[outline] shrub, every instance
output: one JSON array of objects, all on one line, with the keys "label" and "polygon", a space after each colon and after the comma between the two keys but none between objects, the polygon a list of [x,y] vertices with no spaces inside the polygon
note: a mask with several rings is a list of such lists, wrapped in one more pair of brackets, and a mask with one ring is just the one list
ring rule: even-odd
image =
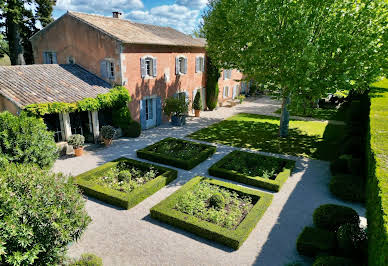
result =
[{"label": "shrub", "polygon": [[324,204],[319,207],[314,211],[313,218],[314,223],[317,227],[331,231],[336,231],[338,228],[340,226],[347,223],[355,224],[359,225],[359,216],[355,210],[349,207],[332,204]]},{"label": "shrub", "polygon": [[223,209],[225,206],[225,199],[222,194],[218,193],[215,193],[215,194],[211,196],[209,200],[210,206],[211,206],[217,209]]},{"label": "shrub", "polygon": [[58,157],[58,150],[55,143],[54,138],[52,133],[48,131],[42,119],[40,119],[33,117],[29,117],[24,113],[19,116],[15,116],[8,112],[0,113],[0,157],[10,162],[21,163],[33,163],[39,165],[40,167],[51,166]]},{"label": "shrub", "polygon": [[319,228],[309,227],[305,227],[301,234],[298,237],[296,247],[297,245],[297,251],[302,255],[309,256],[313,257],[320,254],[331,254],[335,250],[336,244],[336,237],[335,233],[325,230]]},{"label": "shrub", "polygon": [[123,170],[118,173],[118,181],[128,182],[130,181],[132,176],[130,171],[128,170]]},{"label": "shrub", "polygon": [[244,101],[246,97],[244,95],[240,95],[236,98],[238,99],[240,104],[242,104],[243,100]]},{"label": "shrub", "polygon": [[74,149],[78,149],[77,148],[83,147],[85,141],[85,137],[79,134],[75,134],[71,136],[70,135],[68,142],[69,145],[73,146]]},{"label": "shrub", "polygon": [[341,151],[342,154],[350,154],[354,157],[356,157],[358,158],[362,156],[363,150],[362,151],[363,142],[361,138],[362,137],[354,137],[354,136],[344,141]]},{"label": "shrub", "polygon": [[76,261],[69,264],[69,266],[103,266],[102,259],[99,257],[93,254],[87,253],[81,255],[80,259]]},{"label": "shrub", "polygon": [[320,256],[314,261],[313,266],[351,266],[358,265],[351,260],[352,259],[342,257],[332,256]]},{"label": "shrub", "polygon": [[118,127],[124,130],[128,128],[132,120],[130,112],[127,106],[126,105],[120,108],[114,109],[112,113],[114,114],[112,116],[113,120],[113,125],[116,127]]},{"label": "shrub", "polygon": [[141,124],[136,121],[131,121],[128,126],[128,128],[124,129],[124,135],[127,137],[136,138],[140,136],[141,132]]},{"label": "shrub", "polygon": [[101,136],[105,139],[113,139],[116,133],[116,131],[112,126],[108,125],[101,127]]},{"label": "shrub", "polygon": [[347,175],[337,175],[332,177],[330,183],[329,187],[332,194],[343,200],[348,201],[360,202],[364,202],[365,198],[365,187],[364,183],[363,178],[359,176]]},{"label": "shrub", "polygon": [[337,159],[331,162],[330,167],[330,168],[332,175],[343,174],[348,174],[349,172],[348,164],[348,160],[340,158]]},{"label": "shrub", "polygon": [[359,158],[352,158],[347,161],[348,163],[348,168],[351,174],[357,176],[361,176],[366,173],[364,173],[364,160],[363,160]]},{"label": "shrub", "polygon": [[181,97],[170,97],[166,99],[165,99],[163,107],[163,112],[168,116],[172,115],[177,116],[185,116],[188,111],[188,107],[189,103],[185,98]]},{"label": "shrub", "polygon": [[0,248],[0,263],[5,262],[12,265],[52,265],[61,260],[66,250],[67,245],[79,238],[91,220],[84,209],[85,201],[75,185],[62,175],[54,174],[47,170],[43,170],[31,165],[16,165],[12,164],[0,171],[0,237],[1,241]]},{"label": "shrub", "polygon": [[201,110],[202,108],[201,94],[199,90],[196,94],[194,99],[192,108],[195,110]]},{"label": "shrub", "polygon": [[358,224],[345,224],[340,226],[337,232],[337,237],[338,247],[341,253],[346,256],[353,257],[357,257],[362,259],[366,257],[367,249],[367,238],[365,230],[361,229]]},{"label": "shrub", "polygon": [[214,110],[217,106],[219,92],[218,81],[220,76],[220,72],[218,68],[212,62],[211,58],[207,56],[206,64],[207,62],[206,70],[207,68],[207,72],[206,79],[207,77],[206,85],[207,83],[206,90],[206,102],[207,106],[210,111]]}]

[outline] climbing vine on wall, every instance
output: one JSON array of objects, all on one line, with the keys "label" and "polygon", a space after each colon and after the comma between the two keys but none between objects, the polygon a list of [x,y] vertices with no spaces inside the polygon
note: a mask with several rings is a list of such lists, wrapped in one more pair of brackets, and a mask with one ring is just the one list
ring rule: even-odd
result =
[{"label": "climbing vine on wall", "polygon": [[119,108],[125,106],[131,99],[127,89],[122,86],[117,86],[111,90],[107,93],[103,94],[99,94],[96,98],[86,98],[77,102],[73,103],[56,102],[52,103],[46,103],[32,104],[25,107],[24,111],[31,115],[39,116],[43,116],[47,114],[70,112],[85,111],[94,111],[105,108]]}]

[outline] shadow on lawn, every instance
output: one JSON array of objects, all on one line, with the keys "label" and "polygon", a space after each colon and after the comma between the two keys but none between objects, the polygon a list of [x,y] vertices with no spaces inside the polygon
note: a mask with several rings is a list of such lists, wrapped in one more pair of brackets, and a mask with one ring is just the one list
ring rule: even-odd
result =
[{"label": "shadow on lawn", "polygon": [[[289,129],[289,136],[286,138],[278,138],[279,125],[266,122],[261,122],[237,120],[225,120],[206,128],[198,131],[188,136],[194,139],[239,147],[280,154],[284,154],[296,156],[301,156],[324,160],[329,160],[335,157],[332,153],[339,139],[340,135],[338,131],[341,126],[328,124],[322,137],[315,135],[308,135],[304,132],[298,129],[292,128]],[[279,120],[276,118],[266,117],[266,119],[275,120]],[[249,114],[243,116],[249,118]]]}]

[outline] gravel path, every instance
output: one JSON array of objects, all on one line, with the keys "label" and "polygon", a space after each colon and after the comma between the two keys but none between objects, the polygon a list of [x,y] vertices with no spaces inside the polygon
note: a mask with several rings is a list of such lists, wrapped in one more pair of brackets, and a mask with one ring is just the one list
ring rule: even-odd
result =
[{"label": "gravel path", "polygon": [[[81,239],[70,247],[68,256],[77,257],[86,252],[93,253],[103,258],[104,265],[257,265],[283,266],[287,262],[297,261],[311,262],[297,254],[295,247],[296,238],[304,226],[312,224],[312,214],[315,208],[324,203],[334,203],[354,207],[360,215],[365,216],[365,210],[361,205],[344,203],[333,198],[328,190],[328,184],[330,175],[328,162],[295,157],[271,154],[263,152],[258,153],[296,160],[296,168],[279,193],[274,193],[273,202],[241,248],[235,251],[213,242],[208,241],[192,234],[157,221],[150,218],[148,210],[174,192],[193,177],[199,175],[208,176],[207,170],[211,165],[236,148],[217,144],[216,154],[190,171],[178,169],[178,178],[173,182],[130,210],[122,210],[91,198],[87,200],[86,208],[93,221],[88,227]],[[230,108],[224,107],[212,112],[201,112],[201,118],[189,118],[186,127],[173,127],[167,124],[160,127],[142,132],[141,137],[134,139],[118,139],[110,148],[101,148],[88,152],[82,157],[59,160],[54,164],[54,171],[75,175],[82,173],[119,157],[136,158],[136,150],[144,147],[169,136],[183,138],[188,134],[240,112],[271,114],[279,108],[279,103],[264,97]]]}]

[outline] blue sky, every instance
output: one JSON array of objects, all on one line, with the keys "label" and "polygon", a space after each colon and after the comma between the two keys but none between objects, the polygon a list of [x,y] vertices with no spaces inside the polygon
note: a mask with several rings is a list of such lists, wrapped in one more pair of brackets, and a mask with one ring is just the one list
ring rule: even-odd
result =
[{"label": "blue sky", "polygon": [[53,17],[57,18],[63,14],[68,10],[108,16],[112,16],[112,11],[120,11],[124,14],[124,18],[137,22],[152,24],[163,26],[169,26],[188,34],[191,34],[198,25],[201,20],[201,14],[206,5],[207,0],[57,0],[57,3],[54,9]]}]

